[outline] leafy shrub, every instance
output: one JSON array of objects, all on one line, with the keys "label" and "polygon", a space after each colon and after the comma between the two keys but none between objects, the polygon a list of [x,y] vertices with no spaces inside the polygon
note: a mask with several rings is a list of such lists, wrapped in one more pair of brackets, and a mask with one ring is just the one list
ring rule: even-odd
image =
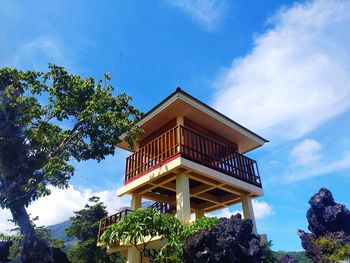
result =
[{"label": "leafy shrub", "polygon": [[350,259],[350,244],[346,244],[342,243],[335,239],[331,239],[326,237],[318,237],[315,242],[318,247],[323,251],[323,255],[332,262],[338,262],[343,260]]},{"label": "leafy shrub", "polygon": [[[211,228],[220,222],[215,218],[204,217],[191,223],[183,227],[181,223],[177,218],[170,214],[160,214],[157,210],[150,208],[140,208],[125,216],[122,220],[106,229],[100,240],[100,244],[103,246],[107,246],[112,243],[128,243],[135,247],[140,253],[141,260],[147,249],[147,245],[157,236],[161,236],[165,242],[164,246],[158,251],[156,258],[153,259],[153,262],[163,263],[167,262],[176,263],[182,262],[183,252],[183,245],[186,238],[191,235],[203,229]],[[141,243],[143,247],[136,246]]]}]

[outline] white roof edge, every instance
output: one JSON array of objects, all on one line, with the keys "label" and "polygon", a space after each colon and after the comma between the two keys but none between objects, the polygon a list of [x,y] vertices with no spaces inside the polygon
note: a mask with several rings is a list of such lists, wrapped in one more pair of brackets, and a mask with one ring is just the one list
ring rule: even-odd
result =
[{"label": "white roof edge", "polygon": [[215,119],[223,123],[229,127],[237,131],[243,135],[251,139],[260,145],[262,145],[266,142],[246,129],[243,128],[232,121],[228,121],[227,119],[222,117],[221,115],[198,102],[193,100],[193,99],[185,94],[180,94],[179,98],[185,101],[200,110],[204,112]]},{"label": "white roof edge", "polygon": [[[156,108],[146,116],[139,121],[136,125],[139,127],[141,126],[155,116],[160,112],[166,108],[176,100],[176,99],[180,99],[200,110],[229,127],[237,131],[255,142],[261,146],[264,145],[265,141],[263,139],[251,132],[249,130],[238,125],[234,121],[230,121],[222,116],[218,113],[212,110],[207,106],[200,103],[189,96],[183,93],[175,93],[175,94],[162,103]],[[122,134],[120,138],[121,140],[125,138],[126,134]]]}]

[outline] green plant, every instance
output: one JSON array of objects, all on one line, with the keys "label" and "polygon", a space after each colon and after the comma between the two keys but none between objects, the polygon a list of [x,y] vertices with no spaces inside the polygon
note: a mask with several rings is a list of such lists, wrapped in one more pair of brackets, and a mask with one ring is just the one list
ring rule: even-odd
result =
[{"label": "green plant", "polygon": [[185,226],[184,227],[183,233],[184,239],[185,239],[190,236],[201,230],[211,228],[215,226],[220,222],[219,219],[218,219],[214,217],[205,217],[198,219],[191,223]]},{"label": "green plant", "polygon": [[[195,221],[188,225],[182,226],[179,220],[170,214],[161,214],[154,209],[146,209],[138,209],[127,215],[118,223],[109,227],[104,233],[101,238],[101,243],[104,247],[111,243],[127,243],[132,245],[140,252],[141,263],[148,244],[157,236],[161,236],[165,243],[159,251],[157,256],[152,262],[165,263],[178,263],[182,262],[183,254],[183,246],[187,237],[203,229],[211,228],[220,222],[215,218],[205,217]],[[139,244],[143,244],[141,248],[140,248]]]},{"label": "green plant", "polygon": [[346,244],[342,243],[335,239],[331,239],[326,237],[320,237],[315,240],[315,244],[319,247],[325,257],[332,262],[339,262],[343,260],[350,259],[350,244]]},{"label": "green plant", "polygon": [[273,245],[271,240],[269,241],[263,245],[263,252],[261,260],[262,263],[273,263],[277,262],[277,258],[276,254],[272,251],[272,245]]},{"label": "green plant", "polygon": [[101,238],[101,244],[106,246],[110,243],[121,243],[130,244],[136,248],[139,252],[141,261],[149,243],[157,236],[161,236],[169,241],[168,245],[164,247],[159,253],[164,259],[167,255],[166,251],[168,252],[172,251],[174,246],[177,242],[178,236],[180,236],[182,230],[182,226],[179,220],[172,215],[168,214],[160,214],[157,210],[148,208],[149,209],[142,209],[137,209],[123,218],[120,222],[109,227],[104,233]]}]

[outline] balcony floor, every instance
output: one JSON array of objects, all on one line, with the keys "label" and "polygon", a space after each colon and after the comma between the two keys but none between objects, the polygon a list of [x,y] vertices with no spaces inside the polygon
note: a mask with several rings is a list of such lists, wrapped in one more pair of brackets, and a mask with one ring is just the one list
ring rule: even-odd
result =
[{"label": "balcony floor", "polygon": [[190,181],[190,188],[191,208],[193,211],[198,210],[202,210],[205,212],[211,212],[241,202],[241,196],[247,194],[253,197],[263,196],[263,190],[261,188],[215,170],[191,161],[179,156],[177,156],[165,162],[156,168],[146,172],[137,177],[118,190],[118,195],[121,196],[128,193],[136,193],[147,199],[167,203],[172,205],[176,205],[176,175],[180,173],[188,174]]}]

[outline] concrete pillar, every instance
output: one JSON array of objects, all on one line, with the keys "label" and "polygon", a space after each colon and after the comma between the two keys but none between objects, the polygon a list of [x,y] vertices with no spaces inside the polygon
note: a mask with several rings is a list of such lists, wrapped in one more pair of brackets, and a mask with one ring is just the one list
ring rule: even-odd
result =
[{"label": "concrete pillar", "polygon": [[135,193],[132,193],[131,196],[131,204],[130,206],[132,210],[134,210],[140,208],[141,208],[142,202],[142,197],[139,195]]},{"label": "concrete pillar", "polygon": [[130,247],[128,250],[127,259],[127,263],[140,263],[141,261],[140,254],[138,250],[134,247]]},{"label": "concrete pillar", "polygon": [[186,174],[178,174],[176,177],[176,199],[177,217],[181,222],[182,224],[186,224],[190,223],[191,218],[190,201],[189,180],[189,176]]},{"label": "concrete pillar", "polygon": [[[127,263],[139,263],[141,262],[140,258],[140,254],[138,250],[134,247],[129,247],[127,253]],[[142,201],[142,197],[139,195],[135,193],[132,193],[131,196],[131,202],[130,206],[132,210],[134,210],[140,208],[141,208]]]},{"label": "concrete pillar", "polygon": [[251,219],[253,223],[253,233],[256,234],[257,234],[257,230],[256,225],[253,208],[252,206],[251,197],[248,195],[242,195],[241,200],[242,200],[243,214],[244,218],[247,219]]},{"label": "concrete pillar", "polygon": [[268,239],[266,234],[260,234],[260,244],[263,245],[267,244],[268,243]]},{"label": "concrete pillar", "polygon": [[201,218],[204,217],[204,210],[196,210],[195,212],[196,220]]}]

